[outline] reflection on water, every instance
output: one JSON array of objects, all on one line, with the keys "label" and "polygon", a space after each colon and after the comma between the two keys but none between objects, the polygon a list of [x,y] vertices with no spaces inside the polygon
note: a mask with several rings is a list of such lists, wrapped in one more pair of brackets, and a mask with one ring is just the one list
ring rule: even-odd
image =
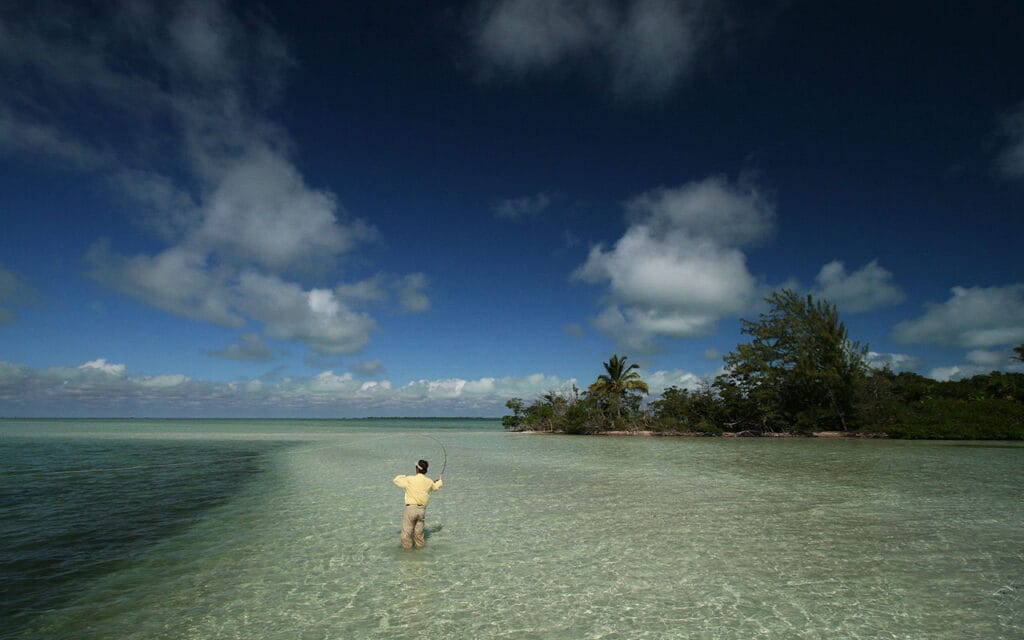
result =
[{"label": "reflection on water", "polygon": [[[5,637],[94,638],[756,638],[1024,638],[1024,502],[1024,448],[1014,445],[953,447],[950,443],[823,440],[588,438],[503,433],[497,423],[359,423],[137,423],[91,427],[108,451],[197,464],[165,467],[167,478],[148,470],[124,471],[101,481],[115,496],[92,506],[90,521],[128,522],[135,529],[150,516],[127,515],[120,504],[179,517],[179,522],[124,545],[112,527],[71,526],[88,493],[69,490],[80,478],[0,474],[5,510],[14,492],[36,492],[39,509],[17,511],[16,525],[0,512],[0,533],[20,532],[20,555],[46,555],[53,539],[30,531],[51,528],[54,517],[98,549],[115,550],[118,562],[60,583],[21,613],[23,624]],[[425,433],[441,439],[449,455],[444,490],[433,495],[427,515],[428,547],[404,552],[397,541],[403,497],[390,480],[420,457],[440,461],[440,448]],[[23,428],[0,422],[0,451],[7,466],[41,470],[68,462],[67,448],[83,444],[75,424],[54,425],[45,437],[26,438]],[[212,487],[204,498],[190,493],[199,485]],[[229,461],[223,475],[210,460]]]}]

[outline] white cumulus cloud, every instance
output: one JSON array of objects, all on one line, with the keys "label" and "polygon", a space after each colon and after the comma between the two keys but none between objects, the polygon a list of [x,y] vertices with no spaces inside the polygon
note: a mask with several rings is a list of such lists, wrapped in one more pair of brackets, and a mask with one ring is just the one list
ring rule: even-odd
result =
[{"label": "white cumulus cloud", "polygon": [[643,101],[660,98],[673,90],[692,71],[697,55],[711,43],[717,16],[712,2],[684,2],[680,0],[629,0],[625,3],[606,0],[500,0],[484,3],[476,16],[472,38],[485,73],[503,72],[521,75],[531,72],[577,67],[609,86],[618,98]]},{"label": "white cumulus cloud", "polygon": [[695,390],[699,388],[704,381],[701,377],[691,372],[676,369],[674,370],[660,370],[648,373],[642,373],[642,377],[647,384],[652,398],[662,395],[664,390],[674,386],[682,389]]},{"label": "white cumulus cloud", "polygon": [[614,17],[609,2],[580,0],[503,0],[483,4],[474,35],[478,50],[490,64],[516,72],[524,72],[536,67],[545,67],[556,64],[565,57],[585,53],[597,46],[611,28]]},{"label": "white cumulus cloud", "polygon": [[300,340],[323,352],[334,354],[356,353],[365,346],[377,324],[370,316],[353,310],[332,290],[315,288],[307,290],[297,284],[285,281],[275,276],[268,276],[255,272],[245,272],[240,278],[238,286],[238,304],[247,314],[263,323],[267,335],[283,340]]},{"label": "white cumulus cloud", "polygon": [[942,304],[928,304],[924,315],[919,318],[902,322],[894,328],[894,337],[898,340],[909,343],[929,343],[973,349],[980,349],[1024,343],[1024,283],[998,287],[953,287],[951,298]]},{"label": "white cumulus cloud", "polygon": [[852,313],[862,312],[901,303],[905,299],[905,295],[899,287],[892,283],[892,274],[878,264],[878,260],[873,260],[860,269],[851,273],[847,272],[844,263],[837,260],[824,265],[815,278],[817,285],[811,292],[817,297],[823,298],[836,305],[840,310]]},{"label": "white cumulus cloud", "polygon": [[503,200],[493,207],[494,214],[496,218],[511,220],[517,220],[529,217],[535,217],[547,209],[551,203],[551,197],[545,193],[541,193],[531,196],[525,196]]},{"label": "white cumulus cloud", "polygon": [[960,366],[945,366],[931,369],[927,375],[928,377],[938,381],[945,382],[956,379],[960,379],[966,377],[970,377]]},{"label": "white cumulus cloud", "polygon": [[255,148],[235,160],[219,181],[203,208],[203,220],[191,241],[213,253],[223,254],[225,259],[254,263],[273,270],[307,270],[312,266],[331,263],[339,254],[349,251],[360,242],[373,239],[377,232],[363,222],[355,221],[346,226],[340,225],[338,204],[333,194],[308,187],[292,163],[276,152],[257,143]]},{"label": "white cumulus cloud", "polygon": [[867,355],[867,363],[871,368],[880,370],[887,367],[893,371],[912,371],[917,368],[919,362],[918,358],[907,354],[891,353],[883,353],[871,351]]},{"label": "white cumulus cloud", "polygon": [[93,371],[100,372],[107,375],[117,377],[123,377],[126,372],[126,365],[122,364],[108,363],[106,359],[102,358],[87,362],[79,366],[78,369],[84,371]]},{"label": "white cumulus cloud", "polygon": [[399,280],[396,287],[401,308],[408,313],[415,313],[427,311],[430,307],[430,301],[425,291],[430,282],[424,273],[414,273],[405,276]]},{"label": "white cumulus cloud", "polygon": [[363,377],[367,377],[379,375],[384,372],[385,368],[382,362],[378,359],[372,359],[374,360],[363,361],[352,364],[349,368],[357,375]]},{"label": "white cumulus cloud", "polygon": [[[378,238],[372,224],[349,215],[331,190],[308,184],[293,160],[290,136],[268,116],[283,90],[285,71],[295,63],[274,28],[256,13],[239,17],[226,2],[153,3],[144,1],[85,8],[73,2],[18,6],[0,17],[0,64],[17,94],[0,92],[0,151],[50,158],[103,176],[139,225],[153,232],[165,245],[136,255],[120,251],[109,241],[98,240],[86,257],[93,277],[103,284],[154,307],[187,318],[234,327],[260,321],[267,336],[301,341],[330,353],[351,353],[362,347],[374,322],[354,305],[370,302],[371,290],[362,283],[339,282],[330,275],[360,246]],[[401,308],[418,312],[430,307],[422,274],[386,276]],[[248,358],[257,352],[242,345],[222,355]],[[269,289],[273,300],[257,301],[251,295],[257,286]],[[91,113],[104,113],[103,126],[88,126]],[[4,299],[0,296],[0,323],[4,318]],[[276,305],[287,303],[299,305],[291,310]],[[250,273],[263,278],[259,286]]]},{"label": "white cumulus cloud", "polygon": [[208,257],[184,247],[175,246],[153,256],[143,255],[128,257],[112,253],[108,242],[98,242],[89,251],[86,260],[91,266],[91,275],[100,282],[149,305],[187,318],[212,322],[228,326],[240,327],[245,321],[232,309],[230,286],[232,271],[226,268],[211,267]]},{"label": "white cumulus cloud", "polygon": [[935,367],[929,371],[928,376],[937,380],[944,381],[965,379],[980,375],[985,375],[998,371],[1012,373],[1024,373],[1024,364],[1015,358],[1011,350],[997,350],[975,349],[965,354],[964,361],[959,364]]},{"label": "white cumulus cloud", "polygon": [[608,285],[609,304],[594,321],[596,326],[630,348],[650,351],[660,337],[681,338],[710,334],[721,317],[741,313],[757,295],[757,281],[748,271],[743,247],[766,240],[774,226],[774,206],[753,184],[730,185],[724,178],[714,177],[673,189],[658,189],[634,198],[626,206],[631,226],[612,248],[593,247],[587,259],[572,275],[573,280]]},{"label": "white cumulus cloud", "polygon": [[232,360],[256,362],[264,362],[269,360],[273,357],[270,350],[258,334],[248,333],[241,336],[238,343],[230,345],[213,353],[213,355]]},{"label": "white cumulus cloud", "polygon": [[1008,178],[1017,180],[1024,179],[1024,103],[1014,111],[1004,116],[1001,120],[1000,127],[1004,140],[1004,146],[997,160],[998,166],[1003,175]]},{"label": "white cumulus cloud", "polygon": [[189,381],[188,377],[181,374],[170,374],[166,375],[143,377],[137,378],[135,382],[143,387],[160,388],[176,387]]},{"label": "white cumulus cloud", "polygon": [[998,351],[985,350],[981,349],[977,349],[971,351],[966,354],[967,361],[975,365],[985,367],[990,367],[994,368],[1002,364],[1005,364],[1008,358],[1006,353]]},{"label": "white cumulus cloud", "polygon": [[0,104],[0,150],[17,153],[56,159],[78,167],[89,169],[109,163],[110,159],[104,151],[92,147],[64,131],[52,125],[29,120],[25,117]]}]

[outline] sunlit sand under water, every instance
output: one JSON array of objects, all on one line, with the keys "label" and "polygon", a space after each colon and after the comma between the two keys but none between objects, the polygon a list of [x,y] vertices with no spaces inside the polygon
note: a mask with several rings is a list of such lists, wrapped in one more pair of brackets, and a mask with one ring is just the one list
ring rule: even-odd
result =
[{"label": "sunlit sand under water", "polygon": [[[4,517],[15,488],[37,481],[80,482],[78,476],[39,475],[62,467],[59,457],[40,463],[38,449],[98,438],[109,445],[157,448],[172,440],[194,448],[162,460],[187,478],[197,451],[208,451],[206,467],[228,452],[251,452],[256,462],[220,498],[193,507],[190,520],[136,546],[126,560],[101,572],[60,578],[63,592],[3,631],[4,638],[567,638],[1023,638],[1024,629],[1024,447],[876,441],[562,437],[503,433],[497,423],[358,422],[123,423],[109,427],[71,422],[49,427],[0,422],[0,453],[24,474],[1,474],[0,533],[46,528],[46,521],[12,524]],[[436,475],[443,460],[438,443],[424,434],[442,440],[448,453],[444,490],[434,494],[427,512],[428,545],[423,550],[403,551],[398,538],[403,495],[390,481],[425,456]],[[148,482],[153,470],[141,468],[111,479],[122,499],[164,504],[177,488]],[[28,442],[37,447],[32,465],[16,459]],[[98,457],[95,468],[110,467],[111,458]]]}]

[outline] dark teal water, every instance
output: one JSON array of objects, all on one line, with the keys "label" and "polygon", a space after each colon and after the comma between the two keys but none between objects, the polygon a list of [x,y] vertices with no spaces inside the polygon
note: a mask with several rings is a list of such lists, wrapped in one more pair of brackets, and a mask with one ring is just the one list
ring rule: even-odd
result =
[{"label": "dark teal water", "polygon": [[39,614],[59,608],[97,579],[130,565],[158,540],[181,531],[200,519],[204,512],[227,501],[251,478],[265,471],[263,453],[275,446],[262,443],[201,441],[195,442],[47,437],[49,438],[0,438],[0,621],[0,637],[14,637]]}]

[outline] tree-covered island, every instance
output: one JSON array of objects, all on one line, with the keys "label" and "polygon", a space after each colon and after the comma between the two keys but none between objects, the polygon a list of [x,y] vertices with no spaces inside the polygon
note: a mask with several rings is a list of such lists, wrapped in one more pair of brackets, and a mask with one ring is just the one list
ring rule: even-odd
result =
[{"label": "tree-covered island", "polygon": [[[725,372],[693,389],[667,388],[660,397],[645,403],[650,390],[629,358],[613,355],[604,365],[604,371],[585,391],[574,386],[570,392],[549,392],[526,405],[521,398],[510,399],[505,406],[512,412],[501,419],[506,430],[588,434],[642,432],[669,435],[808,435],[825,432],[852,435],[906,438],[1024,440],[1024,374],[995,372],[962,380],[941,382],[913,373],[871,368],[866,363],[867,348],[850,339],[834,305],[783,289],[766,298],[768,308],[756,321],[742,320],[741,333],[750,339],[725,356]],[[1024,343],[1014,348],[1015,358],[1024,362]]]}]

